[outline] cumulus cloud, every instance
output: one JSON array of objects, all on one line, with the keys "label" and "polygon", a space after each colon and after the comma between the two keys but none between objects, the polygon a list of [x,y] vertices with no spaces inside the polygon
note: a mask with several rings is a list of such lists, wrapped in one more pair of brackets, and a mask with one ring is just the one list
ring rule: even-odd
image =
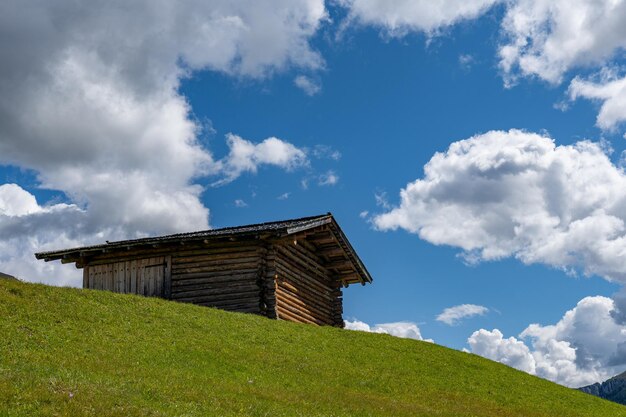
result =
[{"label": "cumulus cloud", "polygon": [[446,152],[435,154],[424,168],[424,177],[409,184],[400,192],[401,204],[372,219],[379,230],[404,229],[433,244],[460,247],[468,263],[514,257],[527,264],[541,263],[568,271],[579,270],[588,275],[594,274],[626,284],[626,176],[623,170],[613,164],[604,152],[601,144],[585,141],[558,147],[550,137],[518,130],[492,131],[464,140],[452,143]]},{"label": "cumulus cloud", "polygon": [[575,77],[570,84],[569,89],[569,94],[571,101],[581,97],[602,103],[600,109],[596,122],[597,126],[605,130],[613,130],[621,123],[626,122],[626,77],[619,77],[614,71],[606,70],[598,75],[592,80]]},{"label": "cumulus cloud", "polygon": [[401,0],[397,1],[377,0],[339,0],[339,4],[348,9],[348,21],[364,25],[370,25],[381,28],[388,34],[392,36],[402,36],[412,31],[418,31],[432,34],[441,29],[467,19],[473,19],[481,15],[500,0],[443,0],[439,1],[419,0]]},{"label": "cumulus cloud", "polygon": [[472,304],[461,304],[463,305],[452,306],[454,307],[445,308],[443,312],[437,316],[436,320],[444,323],[451,326],[459,324],[461,320],[479,315],[483,315],[487,313],[489,309],[483,306]]},{"label": "cumulus cloud", "polygon": [[307,165],[308,161],[305,151],[296,147],[292,144],[274,137],[268,138],[257,144],[251,142],[233,134],[228,134],[227,138],[230,151],[228,155],[219,164],[219,170],[224,173],[224,178],[214,183],[214,185],[222,185],[232,181],[240,176],[244,172],[256,173],[260,165],[273,165],[288,170],[290,170]]},{"label": "cumulus cloud", "polygon": [[40,262],[34,262],[33,248],[42,248],[42,250],[53,249],[50,244],[60,244],[72,246],[87,235],[93,237],[96,233],[90,223],[85,211],[73,204],[56,204],[48,206],[40,206],[33,195],[16,184],[2,184],[0,190],[0,271],[9,271],[14,275],[22,279],[55,283],[60,285],[71,284],[80,274],[73,268],[68,268],[58,271],[51,265]]},{"label": "cumulus cloud", "polygon": [[535,374],[535,362],[528,347],[522,342],[512,337],[505,339],[502,333],[497,329],[490,331],[481,329],[472,334],[468,340],[471,352],[489,359],[500,362],[528,373]]},{"label": "cumulus cloud", "polygon": [[[597,296],[584,298],[571,310],[567,311],[561,319],[554,325],[531,324],[519,335],[519,339],[512,337],[505,339],[499,330],[488,331],[484,329],[474,332],[468,340],[472,352],[567,386],[578,387],[605,380],[623,371],[626,364],[626,327],[613,319],[614,303],[610,298]],[[527,340],[530,344],[530,349],[522,340]]]},{"label": "cumulus cloud", "polygon": [[309,96],[313,96],[317,94],[321,91],[321,85],[317,82],[311,78],[303,75],[298,75],[294,80],[294,84],[303,91]]},{"label": "cumulus cloud", "polygon": [[432,342],[432,339],[423,339],[419,328],[415,323],[409,322],[398,322],[378,324],[371,326],[364,322],[358,320],[348,321],[350,320],[344,321],[345,329],[352,330],[376,333],[388,334],[396,337],[407,338]]},{"label": "cumulus cloud", "polygon": [[510,3],[502,23],[502,29],[507,41],[499,48],[500,64],[508,83],[514,81],[517,75],[535,76],[552,83],[560,83],[565,72],[572,68],[602,63],[626,47],[626,26],[623,21],[626,16],[626,1],[620,0],[517,0]]},{"label": "cumulus cloud", "polygon": [[[322,57],[310,47],[309,40],[327,17],[323,0],[229,1],[224,0],[167,2],[138,1],[131,4],[97,0],[86,4],[62,0],[54,2],[2,2],[0,11],[0,164],[10,164],[35,171],[41,187],[63,191],[71,203],[68,207],[42,208],[25,216],[14,215],[25,204],[35,209],[32,196],[11,204],[11,212],[4,206],[1,227],[24,228],[36,221],[41,223],[34,236],[24,235],[21,241],[30,243],[23,251],[30,254],[55,242],[60,246],[89,243],[107,238],[134,237],[152,233],[164,233],[208,227],[209,210],[200,200],[202,189],[196,182],[197,178],[208,175],[223,175],[231,181],[237,173],[253,171],[260,163],[292,168],[283,151],[295,152],[295,148],[275,138],[265,140],[246,165],[237,165],[237,160],[216,161],[200,139],[201,126],[193,117],[188,102],[178,91],[180,80],[197,70],[213,70],[237,77],[262,78],[290,67],[314,70],[325,66]],[[8,258],[4,250],[0,268],[15,272],[17,255]],[[66,225],[67,238],[55,232],[59,224]],[[3,247],[12,247],[6,235],[0,235]],[[16,191],[4,188],[4,199]]]}]

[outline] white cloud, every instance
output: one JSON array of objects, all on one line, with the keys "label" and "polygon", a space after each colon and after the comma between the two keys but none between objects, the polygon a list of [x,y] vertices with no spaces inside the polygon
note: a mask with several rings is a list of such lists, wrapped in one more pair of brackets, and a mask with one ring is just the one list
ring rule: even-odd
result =
[{"label": "white cloud", "polygon": [[277,197],[278,200],[287,200],[290,196],[291,193],[289,192],[285,192]]},{"label": "white cloud", "polygon": [[452,326],[453,325],[457,325],[461,320],[475,316],[479,315],[483,315],[487,313],[489,309],[483,306],[472,304],[461,304],[463,305],[452,306],[454,307],[445,308],[443,312],[437,316],[436,320]]},{"label": "white cloud", "polygon": [[58,270],[52,265],[35,260],[33,253],[37,250],[48,250],[53,249],[55,245],[72,246],[86,236],[94,238],[97,233],[90,222],[86,212],[75,205],[61,204],[46,206],[40,206],[33,195],[16,184],[2,184],[0,189],[0,269],[4,272],[8,271],[19,278],[32,281],[40,281],[60,285],[75,284],[82,274],[74,268],[64,268]]},{"label": "white cloud", "polygon": [[364,219],[368,218],[369,214],[369,211],[365,210],[359,213],[359,217],[362,219]]},{"label": "white cloud", "polygon": [[423,339],[419,328],[415,323],[409,322],[398,322],[378,324],[371,326],[361,321],[357,320],[350,321],[346,319],[345,324],[345,329],[376,333],[388,334],[393,336],[418,340],[424,340],[432,343],[432,339]]},{"label": "white cloud", "polygon": [[247,207],[248,205],[244,200],[240,199],[236,199],[234,202],[235,207],[242,208]]},{"label": "white cloud", "polygon": [[626,120],[626,77],[620,77],[613,71],[605,70],[598,75],[595,80],[586,80],[576,76],[572,81],[569,87],[570,100],[575,100],[580,97],[602,102],[602,104],[596,122],[597,126],[605,130],[610,130],[615,129],[618,125]]},{"label": "white cloud", "polygon": [[528,76],[535,76],[552,83],[560,83],[565,72],[572,68],[603,63],[626,46],[626,26],[624,22],[626,15],[626,1],[622,0],[515,0],[510,3],[502,24],[502,29],[508,41],[499,49],[500,63],[507,82],[513,82],[517,75]]},{"label": "white cloud", "polygon": [[0,216],[22,216],[38,212],[42,210],[38,204],[35,197],[21,188],[16,184],[2,184],[0,187]]},{"label": "white cloud", "polygon": [[446,153],[436,153],[424,168],[425,176],[409,184],[401,192],[400,205],[375,217],[374,224],[380,230],[404,229],[433,244],[460,247],[467,262],[494,260],[514,256],[526,264],[541,263],[569,271],[578,267],[587,275],[594,274],[626,284],[626,176],[623,170],[611,163],[599,144],[585,141],[565,146],[556,146],[549,136],[515,130],[493,131],[451,144]]},{"label": "white cloud", "polygon": [[311,78],[303,75],[298,75],[294,80],[294,84],[303,91],[309,96],[313,96],[317,94],[321,91],[321,85],[317,82]]},{"label": "white cloud", "polygon": [[318,185],[323,186],[332,186],[337,184],[339,180],[339,177],[334,171],[330,170],[325,173],[319,176],[318,181]]},{"label": "white cloud", "polygon": [[348,21],[364,25],[370,25],[381,28],[388,34],[392,36],[404,36],[407,32],[419,31],[431,34],[442,28],[450,26],[463,20],[473,19],[481,15],[500,0],[442,0],[438,1],[422,0],[399,0],[395,1],[381,0],[339,0],[339,4],[348,9]]},{"label": "white cloud", "polygon": [[256,173],[259,166],[264,165],[273,165],[288,170],[292,170],[296,168],[308,165],[308,160],[305,151],[296,147],[290,143],[274,137],[268,138],[257,144],[251,142],[233,134],[228,134],[227,138],[230,151],[228,155],[219,163],[219,171],[224,174],[224,178],[214,183],[214,185],[222,185],[230,182],[239,177],[242,173],[247,172]]},{"label": "white cloud", "polygon": [[[626,364],[626,327],[615,322],[612,316],[614,301],[608,298],[598,296],[583,298],[574,309],[567,311],[562,319],[553,325],[530,324],[519,336],[520,340],[513,337],[505,339],[499,330],[489,331],[482,329],[473,333],[468,340],[472,352],[567,386],[578,387],[605,380],[621,372]],[[532,348],[523,343],[524,339],[529,341]]]},{"label": "white cloud", "polygon": [[490,331],[481,329],[472,334],[468,340],[470,347],[472,353],[506,364],[510,366],[529,373],[535,374],[536,363],[530,352],[529,348],[522,342],[512,337],[504,339],[502,333],[497,329]]},{"label": "white cloud", "polygon": [[[35,171],[41,187],[63,191],[75,205],[16,217],[26,207],[35,208],[32,195],[15,202],[9,189],[3,189],[2,229],[25,227],[35,218],[42,227],[21,238],[28,254],[57,242],[59,247],[117,238],[207,228],[209,211],[199,199],[203,189],[194,183],[198,177],[223,173],[231,180],[238,172],[255,171],[258,164],[270,164],[289,169],[291,160],[284,152],[299,153],[293,146],[272,137],[255,148],[253,161],[241,167],[232,161],[215,161],[209,151],[198,139],[201,127],[193,117],[187,100],[177,92],[181,79],[198,70],[214,70],[238,77],[261,78],[290,67],[314,70],[325,66],[321,57],[308,43],[327,16],[323,0],[235,1],[216,0],[208,1],[153,2],[147,0],[126,4],[97,0],[86,5],[67,0],[53,2],[1,2],[0,7],[0,26],[4,30],[0,45],[0,164],[10,164]],[[18,273],[17,251],[3,252],[0,269]],[[60,223],[68,239],[54,237]],[[0,244],[10,248],[9,238],[0,234]]]}]

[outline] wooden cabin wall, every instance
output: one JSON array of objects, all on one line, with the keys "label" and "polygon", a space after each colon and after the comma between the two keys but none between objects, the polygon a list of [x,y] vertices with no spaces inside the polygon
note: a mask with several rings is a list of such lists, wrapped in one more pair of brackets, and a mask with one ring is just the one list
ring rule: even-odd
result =
[{"label": "wooden cabin wall", "polygon": [[[191,244],[140,250],[124,253],[105,254],[87,261],[84,267],[84,288],[101,289],[117,292],[159,296],[164,298],[232,311],[262,314],[275,318],[273,306],[269,307],[265,299],[265,293],[271,294],[273,290],[267,283],[265,270],[267,249],[260,240],[201,244]],[[164,270],[162,287],[158,287],[153,291],[150,285],[146,291],[139,291],[143,283],[136,281],[137,274],[123,273],[131,279],[118,284],[120,271],[125,271],[127,266],[146,264],[159,259],[167,259],[167,266]]]},{"label": "wooden cabin wall", "polygon": [[274,246],[275,256],[274,262],[275,274],[275,294],[277,318],[297,322],[343,327],[341,290],[338,282],[324,266],[322,260],[315,253],[314,247],[306,242],[298,240],[297,244],[291,243],[278,244]]},{"label": "wooden cabin wall", "polygon": [[[119,292],[159,296],[177,301],[215,307],[226,310],[259,314],[269,317],[298,322],[343,327],[341,289],[338,282],[324,266],[321,258],[315,254],[315,247],[304,240],[298,240],[298,244],[282,242],[271,243],[259,239],[251,240],[202,244],[188,244],[106,254],[85,261],[84,287]],[[153,266],[163,265],[160,273]]]},{"label": "wooden cabin wall", "polygon": [[169,298],[169,278],[171,270],[171,261],[169,256],[153,257],[119,261],[93,265],[83,268],[83,288],[107,290],[120,293],[126,293]]},{"label": "wooden cabin wall", "polygon": [[262,314],[267,314],[267,308],[264,301],[265,256],[266,250],[259,241],[245,241],[205,248],[200,251],[178,251],[172,255],[172,285],[171,300],[186,302],[206,306],[210,306],[232,311]]}]

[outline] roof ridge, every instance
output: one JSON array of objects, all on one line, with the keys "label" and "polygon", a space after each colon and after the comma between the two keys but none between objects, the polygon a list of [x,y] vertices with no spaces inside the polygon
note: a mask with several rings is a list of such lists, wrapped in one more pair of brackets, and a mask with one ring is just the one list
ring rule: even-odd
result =
[{"label": "roof ridge", "polygon": [[312,216],[307,216],[299,218],[290,219],[256,223],[234,226],[229,226],[211,229],[207,229],[191,232],[182,232],[173,234],[157,236],[149,236],[144,238],[128,239],[117,241],[107,241],[107,244],[115,244],[125,242],[130,242],[153,238],[160,239],[164,239],[187,235],[200,234],[206,232],[214,232],[260,227],[275,224],[315,220],[323,218],[327,216],[333,216],[329,211],[327,214]]}]

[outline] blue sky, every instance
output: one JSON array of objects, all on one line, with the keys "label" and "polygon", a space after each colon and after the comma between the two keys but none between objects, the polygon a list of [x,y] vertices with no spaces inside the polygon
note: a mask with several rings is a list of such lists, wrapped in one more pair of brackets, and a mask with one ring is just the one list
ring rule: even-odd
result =
[{"label": "blue sky", "polygon": [[[626,369],[626,328],[621,317],[621,286],[626,280],[625,258],[626,182],[621,161],[625,147],[626,94],[624,66],[626,3],[552,3],[539,0],[455,2],[308,1],[284,3],[282,9],[258,1],[253,7],[243,2],[183,2],[164,11],[146,2],[128,10],[109,4],[43,6],[0,6],[0,28],[12,42],[0,46],[0,113],[0,253],[0,270],[31,280],[63,285],[80,285],[76,272],[59,265],[35,263],[31,252],[116,239],[259,222],[333,212],[375,279],[372,285],[344,290],[344,315],[350,327],[433,341],[457,349],[465,349],[572,387],[601,380]],[[506,47],[517,46],[507,67]],[[530,28],[513,23],[532,16]],[[438,152],[440,160],[432,162],[429,177],[424,168]],[[448,307],[456,322],[440,317]],[[137,27],[127,30],[126,19]]]}]

